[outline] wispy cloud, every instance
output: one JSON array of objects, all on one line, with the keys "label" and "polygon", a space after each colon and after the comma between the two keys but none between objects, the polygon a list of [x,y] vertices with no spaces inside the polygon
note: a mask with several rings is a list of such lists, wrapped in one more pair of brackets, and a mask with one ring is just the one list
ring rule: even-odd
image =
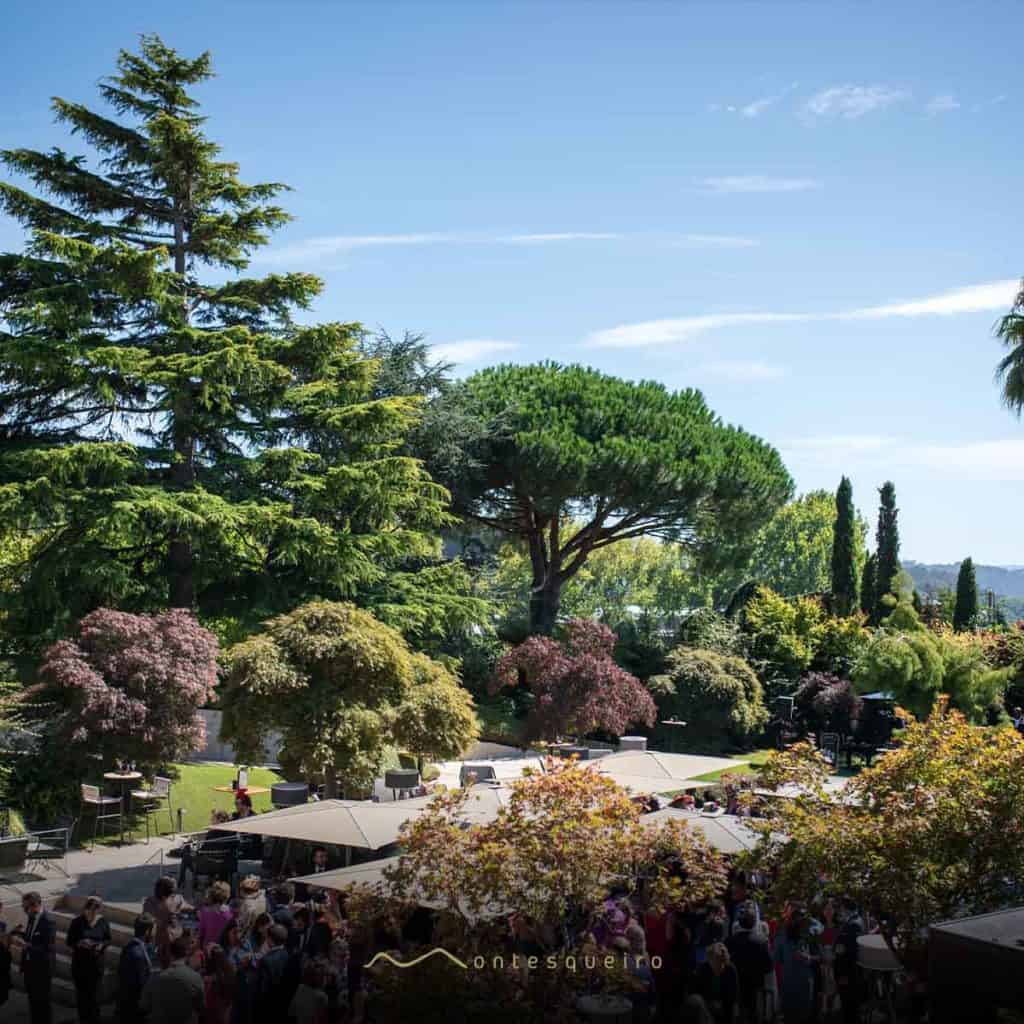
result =
[{"label": "wispy cloud", "polygon": [[821,188],[823,183],[815,179],[803,177],[778,177],[756,174],[752,175],[732,175],[707,177],[700,180],[699,184],[704,190],[721,194],[788,193],[809,191]]},{"label": "wispy cloud", "polygon": [[944,475],[961,481],[1006,482],[1024,481],[1024,439],[1015,438],[956,443],[940,442],[874,435],[828,435],[784,440],[777,446],[789,466],[819,469],[835,466],[869,468],[880,474],[894,469],[926,471],[928,475]]},{"label": "wispy cloud", "polygon": [[730,360],[721,360],[700,365],[697,369],[729,380],[741,382],[763,382],[780,379],[787,375],[787,371],[782,367],[758,361]]},{"label": "wispy cloud", "polygon": [[458,364],[479,362],[499,353],[512,351],[519,347],[518,343],[493,339],[465,339],[431,346],[433,357],[443,361]]},{"label": "wispy cloud", "polygon": [[790,86],[777,93],[761,97],[740,107],[739,112],[744,118],[754,119],[760,116],[773,106],[782,100],[797,88],[798,82],[793,82]]},{"label": "wispy cloud", "polygon": [[646,321],[622,325],[592,333],[584,342],[589,348],[625,348],[685,343],[708,331],[744,326],[812,322],[872,320],[929,316],[942,316],[1008,309],[1020,288],[1017,278],[997,281],[955,289],[921,299],[838,311],[814,312],[760,312],[712,314]]},{"label": "wispy cloud", "polygon": [[905,91],[880,85],[852,85],[848,84],[828,88],[813,95],[803,104],[802,113],[806,119],[837,117],[845,119],[855,119],[877,110],[883,109],[907,98],[909,94]]},{"label": "wispy cloud", "polygon": [[457,245],[543,246],[575,243],[645,241],[652,244],[735,248],[757,246],[758,240],[738,236],[696,233],[668,234],[656,232],[613,232],[565,231],[510,233],[435,232],[353,235],[335,235],[309,238],[257,253],[252,262],[267,264],[282,264],[323,263],[335,257],[363,249]]},{"label": "wispy cloud", "polygon": [[930,116],[936,116],[954,111],[960,108],[961,105],[952,94],[937,94],[929,100],[925,106],[926,113]]},{"label": "wispy cloud", "polygon": [[561,242],[618,240],[624,237],[623,234],[602,232],[551,232],[549,233],[515,234],[494,237],[493,241],[504,244],[539,244]]},{"label": "wispy cloud", "polygon": [[1008,99],[1007,94],[998,94],[988,99],[975,104],[971,108],[971,112],[978,112],[1003,103]]}]

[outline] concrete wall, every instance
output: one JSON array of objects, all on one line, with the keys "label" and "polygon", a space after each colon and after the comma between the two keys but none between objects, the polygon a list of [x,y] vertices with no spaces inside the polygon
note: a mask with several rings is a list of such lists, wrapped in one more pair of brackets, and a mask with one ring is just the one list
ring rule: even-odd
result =
[{"label": "concrete wall", "polygon": [[[220,735],[222,719],[222,712],[218,710],[208,710],[204,709],[199,711],[206,725],[206,746],[191,757],[192,761],[218,761],[232,763],[237,763],[236,753],[231,745],[221,739]],[[276,764],[281,745],[280,736],[270,735],[261,764]]]}]

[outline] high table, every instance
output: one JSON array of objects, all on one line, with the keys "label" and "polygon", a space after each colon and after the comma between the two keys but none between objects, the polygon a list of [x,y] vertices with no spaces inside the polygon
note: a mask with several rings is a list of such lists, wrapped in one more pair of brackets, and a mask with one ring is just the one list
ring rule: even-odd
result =
[{"label": "high table", "polygon": [[214,792],[223,793],[234,793],[241,792],[251,796],[267,794],[271,792],[270,788],[258,786],[249,786],[242,790],[233,789],[230,785],[221,785],[212,787]]},{"label": "high table", "polygon": [[143,776],[141,772],[134,771],[122,772],[113,771],[104,773],[103,777],[105,781],[118,784],[120,788],[121,809],[120,820],[121,828],[120,845],[124,845],[125,829],[125,814],[130,811],[130,792],[133,785],[142,780]]}]

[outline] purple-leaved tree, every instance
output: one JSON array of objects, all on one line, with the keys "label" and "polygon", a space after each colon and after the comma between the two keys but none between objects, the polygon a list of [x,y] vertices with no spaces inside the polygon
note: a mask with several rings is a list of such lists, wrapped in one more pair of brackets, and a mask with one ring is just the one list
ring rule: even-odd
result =
[{"label": "purple-leaved tree", "polygon": [[620,736],[633,724],[654,725],[656,706],[649,692],[639,680],[616,664],[613,657],[616,636],[608,627],[588,619],[572,619],[565,626],[564,639],[560,641],[536,634],[506,653],[499,661],[492,687],[495,691],[506,686],[525,685],[535,699],[526,724],[529,738],[554,740],[570,735],[582,737],[599,729]]},{"label": "purple-leaved tree", "polygon": [[218,640],[185,610],[177,609],[155,614],[132,614],[101,608],[83,618],[70,638],[55,643],[47,650],[39,673],[41,681],[53,691],[62,716],[56,727],[71,752],[131,760],[147,765],[167,764],[202,748],[206,730],[198,709],[213,699],[217,678]]}]

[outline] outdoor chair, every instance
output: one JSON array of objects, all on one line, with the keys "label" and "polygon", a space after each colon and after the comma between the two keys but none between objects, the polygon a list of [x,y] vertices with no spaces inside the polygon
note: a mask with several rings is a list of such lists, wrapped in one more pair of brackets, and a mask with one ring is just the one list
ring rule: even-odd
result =
[{"label": "outdoor chair", "polygon": [[82,783],[81,788],[81,803],[78,821],[83,822],[87,807],[94,811],[92,844],[94,848],[98,829],[104,836],[105,834],[105,820],[118,819],[119,830],[123,821],[123,803],[121,797],[103,796],[99,786]]},{"label": "outdoor chair", "polygon": [[71,835],[75,825],[66,827],[33,832],[28,835],[29,841],[26,854],[26,868],[37,867],[45,868],[52,863],[66,877],[70,877],[67,868],[67,859]]},{"label": "outdoor chair", "polygon": [[[150,815],[156,816],[163,808],[165,800],[169,818],[171,833],[175,831],[173,807],[171,797],[172,783],[170,779],[158,776],[154,778],[152,787],[148,789],[133,790],[130,795],[132,802],[140,804],[144,815],[146,830],[146,844],[150,839]],[[159,837],[158,822],[154,819],[155,833]]]}]

